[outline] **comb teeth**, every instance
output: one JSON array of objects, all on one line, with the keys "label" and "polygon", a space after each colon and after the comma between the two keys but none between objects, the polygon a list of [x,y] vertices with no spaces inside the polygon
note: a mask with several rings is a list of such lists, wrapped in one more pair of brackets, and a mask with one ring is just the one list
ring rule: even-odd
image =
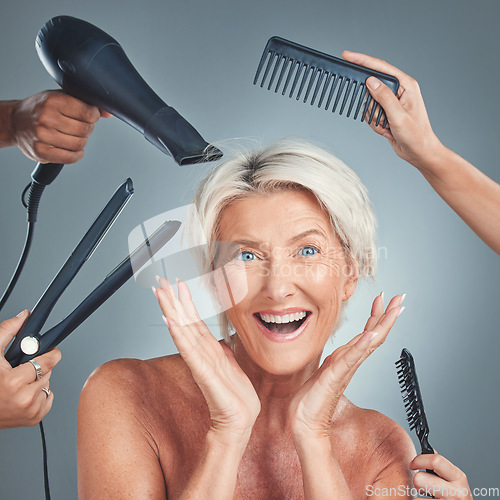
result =
[{"label": "comb teeth", "polygon": [[424,409],[423,402],[419,387],[414,363],[412,355],[407,349],[403,349],[400,359],[396,363],[398,379],[402,394],[408,422],[411,430],[416,430],[418,438],[421,440],[428,435],[429,431],[428,425]]},{"label": "comb teeth", "polygon": [[365,81],[370,76],[376,76],[391,88],[396,95],[399,84],[398,80],[394,77],[362,67],[323,53],[308,48],[278,37],[272,37],[268,42],[259,63],[253,83],[258,85],[260,77],[260,87],[267,85],[267,89],[283,95],[287,93],[289,98],[302,99],[304,103],[309,102],[314,105],[319,94],[317,107],[328,110],[333,101],[332,112],[337,112],[342,115],[347,107],[347,112],[345,116],[350,117],[354,111],[353,118],[357,120],[364,102],[363,110],[361,114],[361,121],[367,120],[370,125],[375,117],[377,127],[384,117],[383,127],[388,126],[384,111],[378,102],[374,101],[366,88]]}]

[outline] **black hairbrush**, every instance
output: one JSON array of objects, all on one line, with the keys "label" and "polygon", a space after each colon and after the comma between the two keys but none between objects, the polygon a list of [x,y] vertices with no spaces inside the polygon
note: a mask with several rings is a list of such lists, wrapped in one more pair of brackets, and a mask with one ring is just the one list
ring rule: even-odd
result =
[{"label": "black hairbrush", "polygon": [[[265,69],[260,85],[262,88],[267,78],[271,74],[267,88],[270,90],[279,72],[279,74],[274,91],[277,93],[283,81],[282,95],[285,95],[293,76],[293,80],[289,95],[291,99],[300,80],[299,87],[295,98],[299,100],[306,84],[307,88],[302,102],[307,102],[312,90],[311,106],[315,103],[316,99],[319,93],[318,109],[324,103],[327,111],[335,95],[332,112],[336,111],[340,102],[339,114],[342,115],[350,97],[346,116],[349,117],[354,109],[354,120],[358,117],[364,99],[366,99],[361,116],[363,122],[372,103],[368,124],[372,123],[376,110],[379,109],[375,124],[378,126],[385,112],[378,102],[374,100],[366,89],[365,81],[369,76],[374,76],[390,87],[396,95],[400,84],[396,77],[367,68],[275,36],[269,39],[262,55],[253,83],[256,84],[265,65]],[[387,120],[384,116],[383,129],[387,124]]]},{"label": "black hairbrush", "polygon": [[[434,450],[428,441],[429,427],[424,410],[423,401],[419,387],[413,356],[405,347],[401,353],[400,359],[396,363],[399,384],[401,388],[408,422],[411,430],[415,429],[421,446],[422,454],[433,454]],[[433,470],[426,469],[426,472],[437,475]]]}]

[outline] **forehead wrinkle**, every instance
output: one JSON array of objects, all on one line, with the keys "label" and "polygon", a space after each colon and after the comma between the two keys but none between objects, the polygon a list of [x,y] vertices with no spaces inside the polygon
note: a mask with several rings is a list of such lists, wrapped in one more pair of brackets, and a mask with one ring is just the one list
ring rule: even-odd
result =
[{"label": "forehead wrinkle", "polygon": [[290,245],[297,242],[310,236],[319,236],[324,239],[328,241],[328,237],[322,229],[321,227],[317,228],[313,228],[308,230],[306,230],[292,237],[288,240],[287,244]]},{"label": "forehead wrinkle", "polygon": [[[315,220],[311,225],[314,226],[293,235],[285,242],[285,246],[289,246],[302,240],[312,236],[320,237],[322,239],[327,242],[332,238],[336,240],[336,235],[332,227],[328,225],[327,230],[331,232],[330,235],[319,221]],[[251,235],[243,235],[240,237],[235,237],[231,238],[231,243],[253,247],[258,247],[268,243],[268,242],[260,239]],[[287,226],[296,222],[294,221],[289,221],[284,224],[277,226],[274,235],[281,229],[282,231]]]},{"label": "forehead wrinkle", "polygon": [[[290,245],[297,242],[310,236],[319,236],[324,239],[328,241],[328,237],[322,229],[313,228],[301,232],[296,235],[292,236],[286,243],[286,245]],[[239,245],[252,246],[259,246],[265,243],[263,241],[251,238],[251,237],[235,238],[231,242]]]},{"label": "forehead wrinkle", "polygon": [[[283,246],[290,245],[299,240],[308,236],[318,236],[327,241],[338,240],[336,232],[332,226],[330,218],[312,194],[309,198],[313,205],[306,206],[307,202],[299,202],[298,207],[294,202],[287,208],[285,218],[281,217],[272,227],[270,231],[271,240],[281,239]],[[260,225],[255,226],[255,219],[245,211],[241,211],[242,203],[248,203],[249,198],[258,198],[262,197],[264,202],[275,197],[256,195],[250,197],[237,200],[222,211],[219,222],[216,235],[217,239],[223,239],[234,243],[257,247],[262,245],[271,243],[262,231]],[[273,217],[272,211],[264,217],[272,221]],[[230,210],[232,215],[229,220],[226,218]],[[265,227],[269,230],[270,226],[264,221]],[[285,236],[292,235],[285,243]],[[237,223],[233,220],[236,215]],[[238,210],[235,215],[234,209]]]}]

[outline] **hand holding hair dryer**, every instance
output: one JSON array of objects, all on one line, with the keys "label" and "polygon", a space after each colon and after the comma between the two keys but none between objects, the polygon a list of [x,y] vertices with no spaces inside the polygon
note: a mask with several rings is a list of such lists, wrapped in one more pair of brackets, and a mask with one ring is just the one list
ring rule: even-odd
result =
[{"label": "hand holding hair dryer", "polygon": [[85,21],[69,16],[58,16],[48,21],[40,30],[36,38],[36,50],[44,66],[65,92],[84,101],[107,111],[129,124],[144,135],[146,139],[162,151],[172,156],[179,165],[218,160],[222,155],[222,151],[208,144],[190,123],[185,120],[175,109],[167,105],[146,83],[134,67],[117,41],[99,28]]}]

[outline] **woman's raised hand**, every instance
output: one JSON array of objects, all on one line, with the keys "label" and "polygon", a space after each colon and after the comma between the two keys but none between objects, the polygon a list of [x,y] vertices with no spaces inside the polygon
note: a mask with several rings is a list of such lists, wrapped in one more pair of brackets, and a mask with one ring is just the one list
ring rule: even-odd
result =
[{"label": "woman's raised hand", "polygon": [[378,347],[384,342],[389,332],[402,310],[401,304],[404,299],[404,295],[398,295],[392,298],[385,311],[383,307],[383,298],[380,294],[374,301],[372,306],[371,315],[367,322],[363,333],[358,335],[345,345],[338,348],[326,358],[321,366],[296,394],[290,405],[289,412],[292,428],[292,432],[296,443],[313,438],[329,438],[332,422],[337,405],[353,375],[364,360]]},{"label": "woman's raised hand", "polygon": [[260,402],[253,386],[234,358],[232,350],[226,345],[216,340],[199,316],[186,283],[178,280],[178,298],[172,286],[167,280],[161,278],[158,280],[160,287],[154,290],[173,340],[180,354],[190,370],[195,381],[202,391],[209,408],[213,431],[229,444],[240,442],[246,446],[256,419],[260,411]]}]

